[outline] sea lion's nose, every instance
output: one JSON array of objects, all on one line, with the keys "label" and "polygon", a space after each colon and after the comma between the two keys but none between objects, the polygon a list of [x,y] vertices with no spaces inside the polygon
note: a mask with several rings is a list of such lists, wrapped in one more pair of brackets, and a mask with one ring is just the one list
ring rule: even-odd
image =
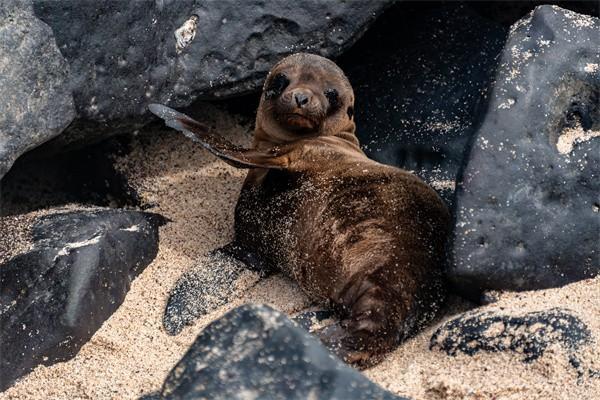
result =
[{"label": "sea lion's nose", "polygon": [[304,91],[295,91],[294,94],[294,98],[296,103],[299,108],[303,108],[309,102],[310,98],[310,94]]}]

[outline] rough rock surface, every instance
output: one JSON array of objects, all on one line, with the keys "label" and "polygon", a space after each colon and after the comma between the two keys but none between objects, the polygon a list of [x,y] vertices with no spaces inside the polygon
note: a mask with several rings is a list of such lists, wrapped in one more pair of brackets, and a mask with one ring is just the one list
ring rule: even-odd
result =
[{"label": "rough rock surface", "polygon": [[21,154],[58,135],[73,119],[75,115],[72,96],[68,86],[69,72],[68,65],[62,56],[53,38],[51,28],[35,17],[30,2],[8,0],[2,2],[0,9],[0,100],[0,167],[0,180],[11,167],[14,162]]},{"label": "rough rock surface", "polygon": [[599,18],[582,15],[553,6],[541,6],[513,26],[504,50],[487,114],[476,135],[456,198],[457,215],[452,247],[454,263],[449,270],[449,276],[463,293],[475,293],[483,289],[507,289],[520,290],[552,287],[594,276],[600,271],[598,240],[600,233],[600,204],[597,196],[600,191],[600,103],[600,48],[598,44]]},{"label": "rough rock surface", "polygon": [[452,201],[457,173],[462,164],[464,150],[485,111],[488,87],[492,81],[508,28],[507,26],[483,17],[468,5],[420,3],[399,3],[384,14],[355,45],[339,59],[339,64],[344,68],[355,89],[357,131],[363,147],[369,156],[378,161],[413,171],[436,189],[450,205]]},{"label": "rough rock surface", "polygon": [[183,358],[173,369],[165,381],[161,394],[165,399],[190,399],[195,398],[230,399],[242,394],[249,398],[292,399],[405,399],[389,393],[367,379],[361,374],[334,357],[315,339],[280,313],[266,306],[256,305],[244,305],[230,312],[207,327],[200,335]]},{"label": "rough rock surface", "polygon": [[0,224],[3,229],[1,241],[12,241],[10,246],[22,249],[18,254],[12,254],[0,267],[0,389],[6,388],[17,378],[41,363],[47,365],[73,357],[79,349],[120,305],[128,291],[131,282],[156,256],[158,245],[158,227],[164,221],[159,215],[133,211],[97,209],[50,213],[29,219],[26,226],[15,227],[16,236],[9,228],[11,223]]},{"label": "rough rock surface", "polygon": [[497,312],[477,312],[464,314],[447,322],[437,329],[431,338],[430,349],[438,349],[444,351],[449,355],[454,356],[459,352],[472,356],[479,352],[492,352],[511,351],[522,355],[522,362],[532,362],[542,356],[549,346],[556,344],[560,345],[568,353],[569,361],[574,368],[579,369],[580,363],[576,354],[579,347],[584,344],[589,344],[592,334],[583,321],[569,311],[555,308],[543,311],[527,313],[523,315],[510,315]]},{"label": "rough rock surface", "polygon": [[58,45],[71,67],[71,85],[79,119],[101,123],[110,122],[110,130],[101,126],[75,123],[61,140],[89,140],[95,135],[113,133],[116,126],[121,125],[129,129],[148,118],[147,104],[155,102],[175,107],[187,106],[196,99],[221,97],[257,89],[268,71],[282,56],[304,50],[333,57],[352,44],[390,2],[330,1],[306,0],[301,8],[287,1],[266,2],[254,0],[241,2],[223,1],[200,2],[191,0],[147,2],[141,7],[139,2],[81,2],[34,0],[35,14],[53,28]]}]

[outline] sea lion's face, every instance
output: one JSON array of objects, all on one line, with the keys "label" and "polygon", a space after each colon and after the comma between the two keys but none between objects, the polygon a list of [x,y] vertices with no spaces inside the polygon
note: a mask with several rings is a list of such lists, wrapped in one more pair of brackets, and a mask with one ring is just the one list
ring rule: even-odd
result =
[{"label": "sea lion's face", "polygon": [[263,130],[269,138],[279,141],[288,141],[311,136],[321,136],[334,135],[341,131],[354,133],[354,96],[350,83],[340,68],[330,60],[316,55],[299,53],[285,58],[272,69],[265,82],[258,112],[257,127]]}]

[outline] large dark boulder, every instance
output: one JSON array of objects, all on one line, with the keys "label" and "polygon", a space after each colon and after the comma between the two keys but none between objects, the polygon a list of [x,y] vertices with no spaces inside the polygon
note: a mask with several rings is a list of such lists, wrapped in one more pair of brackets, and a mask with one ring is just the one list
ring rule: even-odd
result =
[{"label": "large dark boulder", "polygon": [[599,193],[600,157],[600,50],[598,39],[600,24],[598,18],[582,15],[553,6],[541,6],[513,26],[505,46],[487,114],[475,137],[456,197],[456,221],[452,246],[453,263],[448,272],[449,277],[464,294],[475,294],[484,289],[509,289],[518,290],[554,287],[597,275],[600,271],[600,257],[598,243],[600,235]]},{"label": "large dark boulder", "polygon": [[72,96],[68,85],[69,75],[68,65],[62,56],[54,40],[51,28],[35,17],[30,2],[6,0],[1,3],[0,11],[0,180],[20,155],[58,135],[73,119],[75,115]]},{"label": "large dark boulder", "polygon": [[310,51],[326,56],[335,56],[351,45],[387,6],[389,2],[333,1],[306,0],[301,6],[285,1],[220,1],[200,2],[191,0],[142,2],[138,1],[78,2],[43,0],[34,0],[35,14],[52,28],[58,44],[71,69],[71,84],[79,121],[71,127],[61,139],[87,141],[99,135],[114,133],[119,126],[128,130],[148,120],[147,103],[161,103],[176,107],[188,106],[197,98],[216,98],[256,90],[273,64],[285,55],[300,51]]},{"label": "large dark boulder", "polygon": [[295,399],[381,399],[398,400],[403,399],[384,390],[370,381],[359,372],[349,367],[329,353],[317,340],[280,313],[264,305],[244,305],[230,312],[207,327],[198,337],[181,361],[174,367],[165,381],[159,398],[172,399],[230,399],[245,395],[249,398],[290,400]]},{"label": "large dark boulder", "polygon": [[[71,358],[123,301],[132,281],[155,257],[158,247],[158,227],[163,221],[159,215],[133,211],[98,209],[55,213],[23,221],[23,217],[2,217],[0,254],[4,261],[0,266],[0,389],[4,389],[15,380],[39,364],[48,365]],[[31,225],[11,230],[14,221]],[[15,246],[23,250],[13,255]]]}]

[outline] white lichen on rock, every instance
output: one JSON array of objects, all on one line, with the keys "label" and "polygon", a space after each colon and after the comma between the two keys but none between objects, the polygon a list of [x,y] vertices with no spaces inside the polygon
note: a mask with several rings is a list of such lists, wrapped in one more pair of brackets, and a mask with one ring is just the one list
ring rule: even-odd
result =
[{"label": "white lichen on rock", "polygon": [[598,71],[599,69],[599,64],[597,63],[587,63],[584,68],[584,71],[588,73],[593,73]]},{"label": "white lichen on rock", "polygon": [[513,105],[515,104],[515,100],[511,98],[510,98],[505,101],[506,102],[501,103],[498,107],[498,109],[508,109]]},{"label": "white lichen on rock", "polygon": [[575,143],[579,143],[584,142],[596,137],[600,137],[600,131],[596,130],[589,130],[585,131],[580,125],[576,126],[577,127],[565,129],[560,135],[556,144],[557,150],[562,154],[566,154],[570,153],[573,149]]},{"label": "white lichen on rock", "polygon": [[135,224],[127,228],[123,228],[119,229],[122,231],[133,232],[139,232],[140,228],[139,229],[139,225]]},{"label": "white lichen on rock", "polygon": [[68,243],[60,250],[58,252],[55,259],[61,256],[65,256],[71,253],[71,251],[79,248],[84,247],[91,245],[96,244],[101,240],[102,234],[98,234],[93,237],[89,239],[77,242]]},{"label": "white lichen on rock", "polygon": [[174,34],[176,39],[176,50],[178,54],[182,52],[194,39],[196,34],[197,29],[197,25],[199,18],[197,15],[192,15],[189,19],[185,21],[183,25],[176,30]]}]

